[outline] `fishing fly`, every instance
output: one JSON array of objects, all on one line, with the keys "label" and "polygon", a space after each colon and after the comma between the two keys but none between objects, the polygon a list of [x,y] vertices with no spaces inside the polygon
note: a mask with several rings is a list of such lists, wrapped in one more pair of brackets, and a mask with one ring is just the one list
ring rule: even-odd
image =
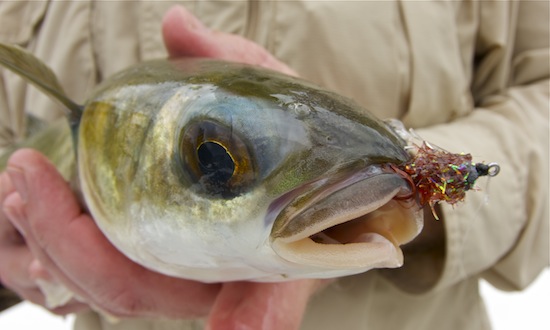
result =
[{"label": "fishing fly", "polygon": [[500,166],[496,163],[485,164],[472,162],[472,155],[468,153],[453,153],[433,145],[422,139],[412,130],[406,130],[402,123],[393,120],[390,124],[398,135],[408,141],[406,149],[411,156],[410,160],[396,167],[396,169],[409,176],[418,196],[419,202],[422,206],[429,205],[435,218],[440,219],[435,211],[435,204],[442,202],[454,205],[464,200],[467,191],[477,189],[475,185],[477,179],[484,176],[495,177],[500,171]]},{"label": "fishing fly", "polygon": [[402,170],[410,176],[414,184],[419,197],[420,204],[423,205],[429,204],[436,219],[439,219],[434,208],[437,203],[444,202],[453,205],[464,200],[466,192],[475,188],[475,183],[478,178],[483,176],[494,177],[500,172],[500,166],[495,163],[486,164],[480,163],[473,163],[471,154],[455,154],[442,149],[432,147],[430,144],[424,141],[422,145],[418,147],[415,154],[410,161],[402,165]]}]

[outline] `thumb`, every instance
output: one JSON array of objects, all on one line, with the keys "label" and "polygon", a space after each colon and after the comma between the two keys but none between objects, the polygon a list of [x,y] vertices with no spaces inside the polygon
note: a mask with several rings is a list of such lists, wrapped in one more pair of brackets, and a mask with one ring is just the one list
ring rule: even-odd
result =
[{"label": "thumb", "polygon": [[279,61],[264,48],[253,42],[240,36],[236,35],[213,31],[204,26],[199,20],[183,7],[179,6],[175,6],[168,11],[163,18],[162,27],[163,38],[170,57],[207,57],[248,64],[260,66],[281,72],[287,74],[296,76],[297,74],[286,65]]},{"label": "thumb", "polygon": [[319,286],[319,280],[301,280],[297,281],[278,283],[233,282],[225,283],[212,308],[206,328],[210,330],[255,329],[287,329],[291,330],[299,328],[309,297]]}]

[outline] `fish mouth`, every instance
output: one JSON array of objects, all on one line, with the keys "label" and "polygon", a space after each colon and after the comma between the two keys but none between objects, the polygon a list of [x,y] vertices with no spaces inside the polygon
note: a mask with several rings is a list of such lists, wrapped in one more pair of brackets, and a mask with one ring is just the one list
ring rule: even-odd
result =
[{"label": "fish mouth", "polygon": [[276,201],[280,209],[271,233],[272,247],[277,254],[287,261],[305,266],[316,267],[328,270],[348,270],[350,274],[361,272],[374,268],[393,268],[403,265],[403,253],[399,247],[415,238],[422,229],[423,219],[421,208],[415,199],[413,187],[410,180],[391,166],[372,165],[362,170],[343,176],[321,179],[295,189]]}]

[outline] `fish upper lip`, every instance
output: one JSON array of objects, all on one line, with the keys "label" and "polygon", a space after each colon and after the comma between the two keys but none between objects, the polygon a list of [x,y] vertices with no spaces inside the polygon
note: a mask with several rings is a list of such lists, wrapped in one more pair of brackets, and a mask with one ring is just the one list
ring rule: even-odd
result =
[{"label": "fish upper lip", "polygon": [[[416,237],[422,227],[422,214],[409,182],[388,165],[371,165],[358,171],[351,171],[343,175],[324,178],[303,185],[284,195],[274,202],[272,211],[278,213],[271,234],[274,249],[283,258],[300,263],[309,262],[310,251],[313,264],[337,268],[359,268],[368,269],[376,267],[395,267],[401,265],[403,257],[399,245],[404,244]],[[382,249],[378,256],[358,262],[349,257],[347,262],[338,260],[341,255],[355,254],[358,258],[374,249]],[[324,250],[319,254],[314,250]]]},{"label": "fish upper lip", "polygon": [[[296,233],[295,219],[301,216],[332,196],[347,190],[357,184],[371,184],[373,178],[386,175],[388,180],[397,178],[396,174],[391,166],[381,165],[370,165],[360,170],[337,176],[328,176],[305,184],[285,194],[273,202],[268,213],[277,215],[271,234],[272,238],[289,239],[298,239],[307,237],[314,233],[307,230],[297,236],[288,232]],[[367,194],[363,194],[363,198],[351,202],[361,203],[365,206],[354,211],[355,215],[349,214],[344,217],[348,219],[328,225],[336,225],[364,215],[380,207],[395,198],[400,200],[409,202],[413,195],[412,189],[406,184],[397,189],[391,189],[395,191],[383,191],[377,187],[370,188]],[[346,200],[339,200],[348,205],[336,205],[332,202],[331,207],[337,209],[349,208],[357,205],[352,205]],[[373,200],[378,199],[377,203],[369,203],[369,199]]]}]

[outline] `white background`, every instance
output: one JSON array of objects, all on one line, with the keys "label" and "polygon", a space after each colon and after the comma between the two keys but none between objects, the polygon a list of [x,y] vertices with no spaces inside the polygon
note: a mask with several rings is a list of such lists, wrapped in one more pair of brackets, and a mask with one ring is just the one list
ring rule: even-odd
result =
[{"label": "white background", "polygon": [[[506,293],[495,290],[489,284],[482,282],[481,291],[486,299],[488,311],[492,321],[494,330],[515,330],[519,329],[538,330],[550,330],[550,270],[546,270],[527,290],[519,293]],[[0,313],[0,330],[69,330],[74,320],[73,316],[65,318],[52,316],[41,308],[27,303],[23,303]]]}]

